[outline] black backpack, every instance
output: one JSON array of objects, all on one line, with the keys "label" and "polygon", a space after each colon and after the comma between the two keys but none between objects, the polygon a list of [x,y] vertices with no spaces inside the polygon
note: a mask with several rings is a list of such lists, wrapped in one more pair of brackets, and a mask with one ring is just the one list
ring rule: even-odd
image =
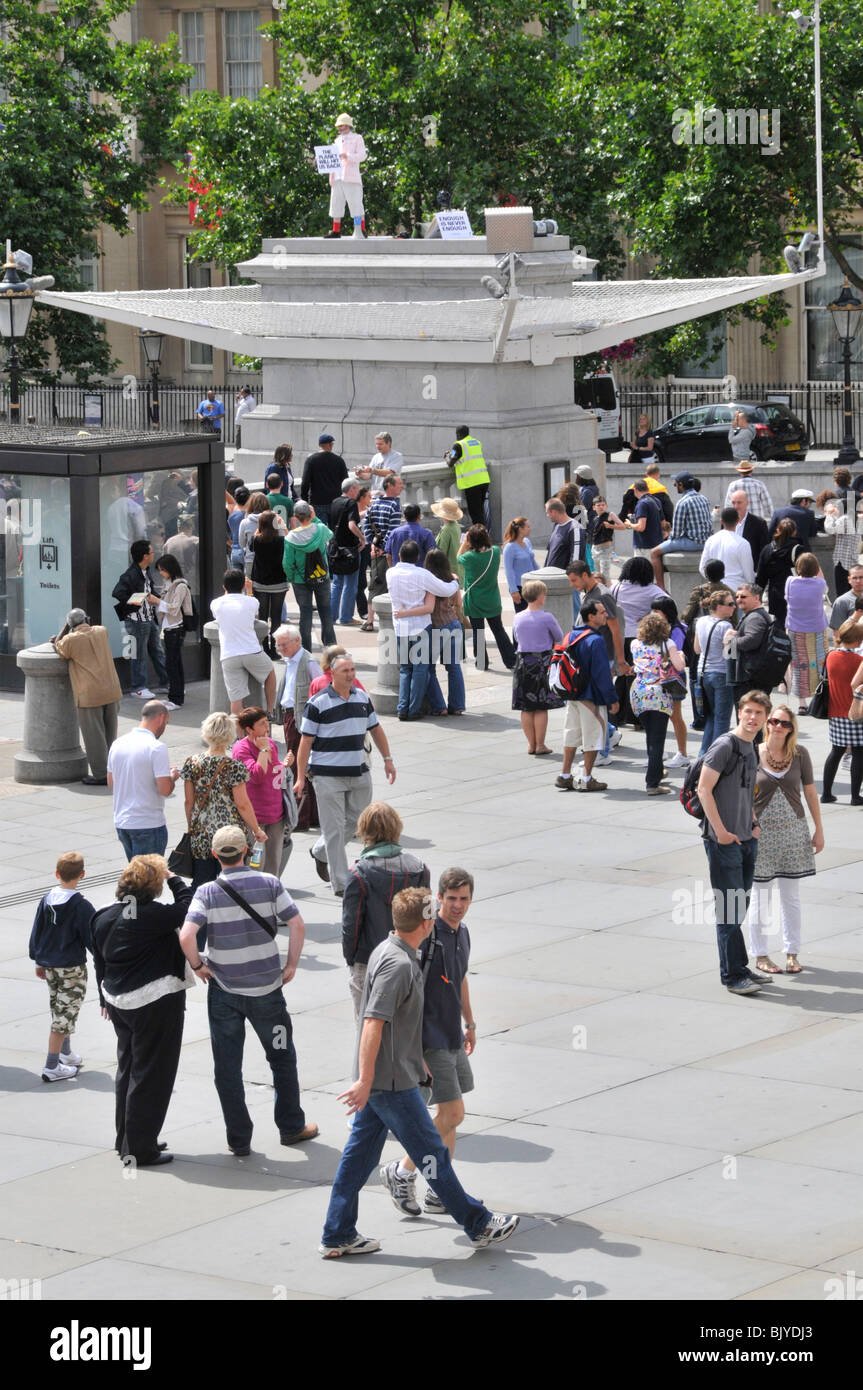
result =
[{"label": "black backpack", "polygon": [[754,682],[768,694],[772,689],[783,681],[788,666],[792,658],[792,643],[787,633],[772,617],[766,639],[762,650],[763,664],[757,668],[758,680]]},{"label": "black backpack", "polygon": [[[697,791],[699,779],[704,765],[705,755],[701,755],[690,767],[685,776],[679,795],[680,803],[687,814],[702,822],[705,820],[705,813]],[[737,762],[719,776],[728,776],[737,767],[746,760],[735,743],[734,748]]]}]

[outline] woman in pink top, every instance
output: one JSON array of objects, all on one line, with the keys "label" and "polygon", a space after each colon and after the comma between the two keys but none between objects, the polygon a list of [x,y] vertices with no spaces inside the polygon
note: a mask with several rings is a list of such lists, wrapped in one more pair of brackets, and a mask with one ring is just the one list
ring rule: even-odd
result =
[{"label": "woman in pink top", "polygon": [[246,766],[250,774],[246,789],[258,822],[266,834],[261,871],[280,877],[289,853],[284,853],[284,812],[282,798],[284,767],[293,763],[293,754],[289,752],[284,763],[280,762],[276,745],[269,735],[269,721],[265,711],[257,707],[245,707],[237,717],[237,726],[246,735],[233,745],[232,757]]},{"label": "woman in pink top", "polygon": [[787,607],[786,628],[792,644],[792,692],[798,699],[798,713],[802,715],[808,713],[808,701],[818,684],[827,654],[828,624],[823,602],[827,587],[817,558],[810,551],[800,555],[795,564],[796,574],[787,579],[785,589]]}]

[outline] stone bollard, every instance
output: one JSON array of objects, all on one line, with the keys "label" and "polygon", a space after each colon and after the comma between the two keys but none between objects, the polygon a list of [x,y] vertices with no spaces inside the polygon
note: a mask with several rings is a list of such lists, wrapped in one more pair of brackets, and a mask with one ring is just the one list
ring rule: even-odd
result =
[{"label": "stone bollard", "polygon": [[700,550],[689,551],[669,552],[663,556],[667,590],[677,606],[678,613],[682,615],[688,604],[692,590],[695,586],[705,582],[698,568],[701,554]]},{"label": "stone bollard", "polygon": [[573,591],[565,571],[558,568],[545,566],[524,574],[521,583],[531,580],[540,580],[545,584],[548,591],[545,606],[546,610],[555,617],[565,635],[569,633],[573,626]]},{"label": "stone bollard", "polygon": [[22,783],[52,783],[78,781],[88,773],[87,760],[79,741],[77,711],[68,672],[68,663],[57,654],[49,642],[18,652],[16,663],[25,676],[23,748],[14,758],[14,781]]},{"label": "stone bollard", "polygon": [[377,671],[369,691],[377,714],[394,715],[397,711],[399,683],[399,667],[397,645],[394,629],[391,597],[387,594],[377,596],[370,602],[378,622]]},{"label": "stone bollard", "polygon": [[828,595],[831,605],[835,601],[836,595],[835,569],[833,557],[835,540],[833,536],[818,533],[812,540],[812,550],[818,560],[828,587]]},{"label": "stone bollard", "polygon": [[[220,657],[219,629],[216,621],[212,620],[203,625],[204,638],[210,643],[211,651],[210,663],[209,712],[230,712],[230,703],[225,686]],[[246,705],[266,708],[265,694],[261,685],[248,675],[249,690]],[[263,642],[269,630],[267,624],[258,618],[255,622],[256,635]]]}]

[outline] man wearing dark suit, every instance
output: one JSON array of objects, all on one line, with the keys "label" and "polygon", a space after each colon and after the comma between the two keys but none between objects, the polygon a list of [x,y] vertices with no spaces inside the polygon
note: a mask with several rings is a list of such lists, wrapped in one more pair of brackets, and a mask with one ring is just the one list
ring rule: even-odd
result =
[{"label": "man wearing dark suit", "polygon": [[753,558],[753,564],[756,569],[762,551],[769,541],[769,534],[767,522],[752,512],[749,506],[749,499],[745,490],[741,489],[732,493],[730,503],[737,513],[739,520],[735,531],[749,544]]},{"label": "man wearing dark suit", "polygon": [[774,510],[769,523],[769,536],[773,537],[778,522],[786,518],[794,519],[797,529],[797,538],[804,551],[811,551],[813,538],[818,531],[818,522],[812,510],[814,495],[810,490],[799,489],[791,494],[791,505]]}]

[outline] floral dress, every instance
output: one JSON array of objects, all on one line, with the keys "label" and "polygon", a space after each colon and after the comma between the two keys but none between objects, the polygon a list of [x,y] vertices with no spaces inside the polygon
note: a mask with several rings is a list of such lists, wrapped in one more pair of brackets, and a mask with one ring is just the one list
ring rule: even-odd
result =
[{"label": "floral dress", "polygon": [[630,700],[633,711],[638,715],[643,711],[656,711],[670,716],[673,711],[673,702],[660,683],[662,672],[661,668],[664,655],[660,648],[634,640],[632,646],[632,663],[635,669],[635,676],[630,692]]},{"label": "floral dress", "polygon": [[248,781],[250,774],[245,765],[228,755],[218,756],[208,754],[187,758],[180,772],[181,779],[192,783],[195,793],[190,821],[191,845],[193,858],[204,860],[210,859],[212,837],[219,828],[235,825],[244,831],[250,850],[256,842],[252,833],[242,820],[233,798],[233,787]]}]

